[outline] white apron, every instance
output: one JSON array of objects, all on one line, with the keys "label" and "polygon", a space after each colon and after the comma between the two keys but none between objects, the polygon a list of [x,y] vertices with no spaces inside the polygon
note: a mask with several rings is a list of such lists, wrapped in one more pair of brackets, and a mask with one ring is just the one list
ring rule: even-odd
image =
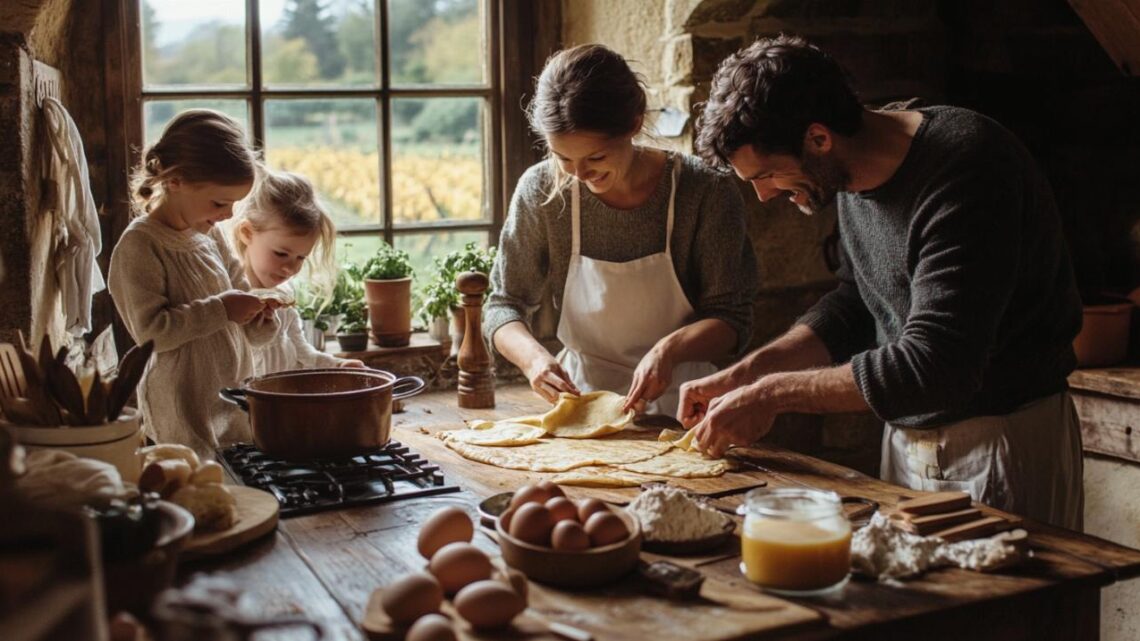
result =
[{"label": "white apron", "polygon": [[[671,238],[674,221],[674,207],[680,162],[674,157],[667,217],[665,251],[622,263],[591,259],[580,254],[581,227],[580,184],[576,179],[572,189],[572,249],[562,301],[562,307],[557,336],[564,346],[557,358],[580,391],[609,390],[623,395],[629,391],[634,371],[641,360],[660,339],[694,320],[695,314],[675,274],[671,254]],[[679,386],[684,382],[705,376],[717,370],[711,363],[687,362],[674,367],[670,386],[659,399],[649,404],[646,411],[674,416],[679,402]]]},{"label": "white apron", "polygon": [[882,445],[881,476],[886,481],[923,491],[966,491],[976,501],[1036,520],[1080,531],[1083,518],[1083,463],[1079,421],[1069,393],[1062,392],[1029,403],[1006,415],[982,416],[928,429],[908,428],[887,424]]}]

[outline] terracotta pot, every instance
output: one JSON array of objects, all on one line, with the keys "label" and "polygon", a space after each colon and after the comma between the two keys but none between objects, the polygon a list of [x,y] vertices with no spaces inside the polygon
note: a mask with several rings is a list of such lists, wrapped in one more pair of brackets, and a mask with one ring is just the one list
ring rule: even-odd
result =
[{"label": "terracotta pot", "polygon": [[344,352],[359,352],[367,350],[368,335],[365,331],[360,333],[344,334],[338,334],[337,338],[340,349]]},{"label": "terracotta pot", "polygon": [[346,368],[291,370],[246,379],[239,388],[221,389],[221,397],[249,412],[254,442],[264,453],[291,460],[349,457],[374,451],[388,443],[393,400],[406,398],[422,391],[425,385],[418,377],[410,376],[401,378],[382,370]]},{"label": "terracotta pot", "polygon": [[375,342],[382,347],[396,347],[409,345],[411,335],[411,291],[412,277],[389,280],[365,280],[365,297],[368,305],[372,336]]},{"label": "terracotta pot", "polygon": [[1125,359],[1128,348],[1128,340],[1132,307],[1132,302],[1115,302],[1107,304],[1085,305],[1083,309],[1083,322],[1081,330],[1074,340],[1073,345],[1079,367],[1100,367],[1119,363]]}]

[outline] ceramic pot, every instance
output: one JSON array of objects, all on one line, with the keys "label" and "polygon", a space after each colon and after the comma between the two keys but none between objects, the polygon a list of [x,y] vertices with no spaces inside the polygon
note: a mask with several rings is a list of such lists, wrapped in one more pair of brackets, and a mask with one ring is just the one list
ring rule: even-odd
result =
[{"label": "ceramic pot", "polygon": [[365,296],[369,310],[369,316],[373,340],[381,347],[397,347],[409,345],[411,335],[411,291],[412,277],[402,279],[386,280],[365,280]]},{"label": "ceramic pot", "polygon": [[449,324],[449,317],[436,317],[431,319],[428,329],[428,333],[430,338],[439,342],[444,343],[450,341]]},{"label": "ceramic pot", "polygon": [[142,458],[140,452],[143,442],[143,431],[140,425],[140,413],[135,407],[125,407],[116,421],[93,426],[21,426],[0,421],[12,430],[18,442],[28,450],[43,449],[59,449],[81,457],[91,458],[109,463],[116,467],[124,481],[137,483],[141,470]]},{"label": "ceramic pot", "polygon": [[367,350],[368,334],[364,332],[349,334],[338,334],[337,338],[340,349],[344,352],[359,352]]},{"label": "ceramic pot", "polygon": [[1124,360],[1127,354],[1130,323],[1133,304],[1129,301],[1084,305],[1083,310],[1083,322],[1081,330],[1074,340],[1073,345],[1079,367],[1101,367],[1115,364]]},{"label": "ceramic pot", "polygon": [[393,401],[416,395],[425,387],[423,380],[415,376],[399,377],[383,370],[345,368],[284,371],[246,379],[240,388],[222,389],[219,396],[249,412],[254,443],[266,454],[292,460],[304,460],[347,457],[372,452],[385,445],[389,439]]}]

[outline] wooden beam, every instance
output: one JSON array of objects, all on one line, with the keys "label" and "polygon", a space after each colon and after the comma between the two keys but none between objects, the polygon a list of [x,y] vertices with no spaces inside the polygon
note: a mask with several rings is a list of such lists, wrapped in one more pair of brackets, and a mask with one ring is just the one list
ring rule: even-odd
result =
[{"label": "wooden beam", "polygon": [[1115,63],[1126,75],[1133,76],[1140,75],[1140,0],[1067,0],[1072,7]]}]

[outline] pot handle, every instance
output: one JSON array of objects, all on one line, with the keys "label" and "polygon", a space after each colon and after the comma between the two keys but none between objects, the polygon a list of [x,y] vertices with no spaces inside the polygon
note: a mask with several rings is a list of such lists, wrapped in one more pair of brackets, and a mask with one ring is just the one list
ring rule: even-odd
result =
[{"label": "pot handle", "polygon": [[393,384],[392,395],[393,400],[403,399],[417,394],[423,391],[427,384],[420,377],[414,376],[407,376],[396,379]]},{"label": "pot handle", "polygon": [[250,405],[246,399],[246,394],[244,390],[239,388],[222,388],[219,392],[219,397],[223,400],[237,406],[248,413]]}]

